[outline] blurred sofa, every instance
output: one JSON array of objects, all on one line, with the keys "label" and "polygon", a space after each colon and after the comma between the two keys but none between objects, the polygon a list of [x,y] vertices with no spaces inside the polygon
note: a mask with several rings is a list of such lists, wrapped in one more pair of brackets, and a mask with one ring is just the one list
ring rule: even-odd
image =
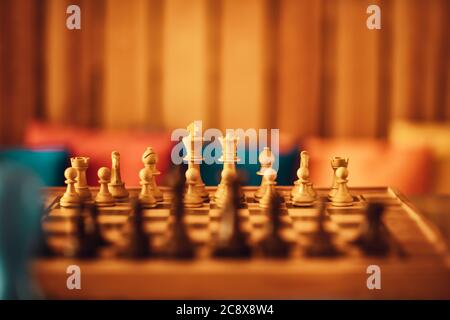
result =
[{"label": "blurred sofa", "polygon": [[[278,185],[291,185],[296,178],[296,173],[299,163],[299,151],[308,150],[310,154],[310,170],[312,183],[318,187],[329,187],[332,180],[332,170],[330,166],[330,158],[336,155],[349,157],[349,186],[392,186],[407,194],[423,194],[433,192],[436,185],[436,174],[433,169],[435,153],[432,146],[422,143],[404,143],[399,133],[391,135],[390,140],[364,139],[329,139],[313,137],[297,140],[281,135],[278,181]],[[122,156],[121,161],[122,177],[128,186],[139,186],[138,173],[142,167],[141,156],[147,146],[152,146],[159,155],[158,169],[163,173],[158,177],[159,183],[163,183],[164,177],[171,167],[170,155],[174,144],[170,139],[170,132],[112,131],[89,129],[52,125],[35,122],[29,126],[26,134],[25,147],[29,151],[28,156],[34,156],[39,165],[32,164],[38,171],[43,170],[54,178],[45,180],[49,186],[56,181],[63,182],[63,168],[68,165],[68,156],[82,155],[91,157],[91,166],[88,172],[88,181],[92,186],[97,184],[96,170],[102,166],[110,166],[110,155],[112,150],[118,150]],[[221,165],[201,165],[202,177],[207,185],[216,185],[220,179]],[[256,175],[259,165],[238,165],[246,177],[245,184],[256,185],[260,183],[260,177]],[[66,159],[56,163],[36,155],[44,150],[64,153]],[[54,179],[58,174],[61,180]],[[33,162],[28,158],[27,163]]]},{"label": "blurred sofa", "polygon": [[[54,150],[64,150],[70,156],[85,156],[90,157],[90,169],[87,173],[87,177],[89,185],[97,185],[97,170],[103,166],[111,167],[111,152],[114,150],[121,152],[121,172],[122,178],[129,186],[139,185],[138,172],[143,166],[141,158],[147,146],[151,146],[157,152],[159,159],[157,167],[162,173],[166,173],[169,169],[171,163],[170,158],[170,154],[173,144],[170,138],[170,133],[166,132],[144,132],[136,130],[130,131],[112,131],[44,124],[46,123],[33,122],[29,126],[25,136],[25,146],[32,149],[41,148],[51,148]],[[161,182],[164,176],[157,176],[158,182]],[[58,168],[60,176],[65,171]]]},{"label": "blurred sofa", "polygon": [[[431,185],[430,189],[433,193],[440,194],[450,194],[450,124],[439,122],[422,122],[396,121],[391,127],[389,135],[389,140],[392,144],[412,148],[426,148],[430,150],[432,159],[430,166],[432,169],[430,180]],[[417,171],[415,174],[420,175]]]}]

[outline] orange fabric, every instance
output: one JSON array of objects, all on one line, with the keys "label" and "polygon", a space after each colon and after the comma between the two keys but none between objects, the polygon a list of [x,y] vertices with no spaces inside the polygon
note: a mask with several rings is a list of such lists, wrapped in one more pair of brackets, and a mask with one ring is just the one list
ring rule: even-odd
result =
[{"label": "orange fabric", "polygon": [[26,133],[25,142],[27,147],[45,146],[48,147],[63,147],[70,151],[70,155],[87,156],[91,158],[91,163],[88,173],[88,183],[91,185],[97,185],[97,170],[102,166],[111,167],[111,152],[115,150],[121,153],[121,172],[123,181],[129,186],[135,186],[139,185],[138,173],[143,166],[141,158],[147,146],[152,146],[159,156],[158,169],[163,173],[156,179],[160,182],[170,166],[170,154],[173,144],[170,139],[170,133],[164,132],[114,131],[108,131],[61,126],[49,125],[35,122],[30,125]]},{"label": "orange fabric", "polygon": [[309,138],[302,143],[303,149],[308,150],[310,154],[310,161],[311,179],[316,186],[330,187],[332,180],[332,170],[330,164],[330,158],[336,156],[349,157],[349,186],[392,186],[397,188],[405,194],[423,194],[431,191],[432,181],[432,153],[427,147],[405,147],[388,143],[382,140],[368,139],[348,139],[344,140],[332,139]]}]

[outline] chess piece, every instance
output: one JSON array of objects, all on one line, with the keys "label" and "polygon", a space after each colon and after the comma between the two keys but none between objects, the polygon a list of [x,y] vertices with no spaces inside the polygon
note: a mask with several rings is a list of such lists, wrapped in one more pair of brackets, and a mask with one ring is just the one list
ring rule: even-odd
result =
[{"label": "chess piece", "polygon": [[366,214],[365,221],[362,223],[360,233],[357,238],[353,242],[353,244],[357,245],[363,250],[366,255],[373,256],[383,256],[389,253],[390,249],[389,245],[391,241],[389,232],[381,220],[385,209],[383,203],[369,203],[366,209]]},{"label": "chess piece", "polygon": [[[224,137],[218,137],[222,147],[222,155],[218,160],[223,163],[223,170],[229,170],[236,173],[236,163],[240,160],[237,156],[237,145],[239,138],[233,136],[229,133]],[[222,196],[224,189],[224,185],[221,180],[214,195],[215,202],[222,200],[219,200]],[[246,199],[244,197],[241,201]],[[243,197],[243,194],[240,196]]]},{"label": "chess piece", "polygon": [[268,257],[279,258],[283,258],[289,256],[290,252],[290,246],[288,242],[280,236],[281,226],[281,220],[280,222],[281,211],[282,197],[276,193],[271,199],[271,203],[268,209],[269,220],[268,225],[267,232],[263,239],[258,243],[258,246],[264,256]]},{"label": "chess piece", "polygon": [[195,208],[203,206],[203,199],[198,192],[197,185],[199,177],[199,171],[193,167],[186,169],[185,177],[186,175],[187,190],[184,196],[184,206],[187,208]]},{"label": "chess piece", "polygon": [[310,191],[308,190],[309,176],[309,169],[306,167],[300,167],[297,171],[298,180],[299,182],[299,186],[298,190],[293,196],[292,200],[292,204],[295,206],[310,206],[314,205],[315,197],[311,195]]},{"label": "chess piece", "polygon": [[230,195],[232,192],[231,188],[233,188],[231,184],[234,178],[235,179],[236,178],[236,174],[232,170],[226,169],[221,172],[222,190],[221,195],[220,193],[220,198],[216,199],[216,205],[220,208],[222,208],[226,206],[227,201],[229,201]]},{"label": "chess piece", "polygon": [[201,176],[200,164],[201,164],[203,159],[202,155],[203,141],[203,137],[201,131],[201,125],[197,122],[192,122],[187,128],[189,135],[183,138],[182,140],[186,150],[186,155],[184,159],[182,159],[188,163],[188,169],[192,167],[199,172],[199,178],[195,187],[196,191],[200,197],[202,197],[203,201],[209,201],[209,193],[207,192]]},{"label": "chess piece", "polygon": [[113,206],[115,205],[115,200],[111,193],[110,193],[108,188],[108,184],[110,181],[111,176],[111,172],[109,168],[103,167],[101,167],[98,171],[98,173],[100,188],[98,193],[95,199],[95,204],[100,207],[104,207]]},{"label": "chess piece", "polygon": [[125,187],[125,184],[121,181],[120,166],[120,155],[118,151],[113,151],[111,155],[112,160],[111,179],[110,183],[108,184],[109,190],[112,195],[117,201],[122,202],[128,200],[129,194]]},{"label": "chess piece", "polygon": [[100,224],[99,219],[99,210],[97,206],[93,205],[89,206],[88,207],[88,216],[90,224],[90,229],[92,233],[92,238],[94,243],[96,247],[103,247],[108,245],[101,232]]},{"label": "chess piece", "polygon": [[326,209],[325,202],[321,201],[319,206],[319,210],[317,220],[317,228],[311,237],[311,241],[309,245],[305,249],[305,254],[309,256],[318,257],[330,257],[339,255],[340,251],[335,247],[332,241],[332,235],[325,229],[326,213]]},{"label": "chess piece", "polygon": [[317,193],[314,188],[312,182],[308,182],[306,186],[307,188],[307,190],[311,196],[315,199],[317,198]]},{"label": "chess piece", "polygon": [[[313,187],[313,185],[309,180],[309,153],[306,151],[302,151],[300,154],[300,164],[299,168],[304,168],[308,169],[308,180],[309,181],[305,182],[307,191],[315,200],[317,198],[317,194]],[[301,186],[301,182],[298,178],[294,183],[294,187],[292,188],[290,196],[292,200],[294,196],[294,195],[298,193]]]},{"label": "chess piece", "polygon": [[149,168],[151,171],[152,175],[150,183],[150,186],[152,190],[153,195],[157,202],[162,202],[163,200],[163,194],[159,188],[156,183],[156,176],[160,175],[162,173],[161,172],[157,170],[156,166],[158,159],[157,155],[153,149],[154,148],[148,147],[147,148],[142,157],[142,161],[144,165],[145,168]]},{"label": "chess piece", "polygon": [[274,161],[274,157],[269,147],[264,147],[263,151],[260,154],[258,158],[261,167],[257,174],[258,175],[262,176],[261,183],[260,187],[257,190],[254,195],[255,199],[261,199],[265,193],[266,189],[266,185],[264,179],[264,171],[269,168],[273,168],[272,167]]},{"label": "chess piece", "polygon": [[85,259],[89,259],[97,257],[97,245],[94,233],[93,232],[92,225],[89,226],[86,222],[85,208],[84,205],[79,208],[79,214],[75,215],[75,234],[72,241],[71,245],[64,250],[64,256],[71,258]]},{"label": "chess piece", "polygon": [[140,201],[133,201],[132,205],[133,209],[128,221],[129,229],[127,235],[127,243],[122,253],[122,256],[135,259],[140,259],[149,257],[153,255],[152,249],[150,245],[150,235],[145,232],[144,227],[143,208],[141,205]]},{"label": "chess piece", "polygon": [[331,200],[331,204],[334,206],[339,207],[353,206],[353,198],[348,189],[347,185],[348,179],[347,180],[348,174],[348,169],[345,167],[341,167],[336,170],[336,182],[338,187]]},{"label": "chess piece", "polygon": [[46,217],[42,217],[39,223],[38,233],[36,237],[37,241],[36,240],[36,245],[35,252],[37,257],[42,258],[50,258],[55,256],[55,255],[49,244],[47,239],[47,235],[44,229],[43,225],[45,218]]},{"label": "chess piece", "polygon": [[241,229],[239,215],[239,208],[241,204],[239,182],[236,176],[228,173],[223,177],[232,181],[226,182],[230,185],[232,192],[227,194],[228,199],[225,203],[225,206],[222,210],[219,234],[217,241],[213,249],[212,254],[214,257],[225,258],[249,258],[251,255],[251,249],[247,242],[245,234]]},{"label": "chess piece", "polygon": [[264,171],[264,175],[263,177],[265,186],[265,192],[263,196],[260,200],[259,203],[259,207],[264,208],[269,208],[271,204],[274,200],[273,200],[277,193],[276,189],[275,189],[277,173],[273,168],[268,168]]},{"label": "chess piece", "polygon": [[338,185],[336,177],[336,171],[339,167],[343,167],[347,168],[348,166],[349,159],[347,158],[337,157],[333,157],[331,160],[331,166],[333,170],[333,180],[331,189],[327,197],[331,200],[338,188]]},{"label": "chess piece", "polygon": [[87,184],[86,174],[89,164],[90,159],[87,157],[73,157],[69,160],[71,160],[71,165],[77,172],[77,176],[75,185],[75,189],[83,201],[88,201],[92,200],[92,195]]},{"label": "chess piece", "polygon": [[66,179],[65,182],[67,185],[66,191],[60,200],[60,206],[63,207],[69,208],[76,207],[80,207],[82,203],[82,199],[76,191],[75,185],[77,176],[77,170],[74,168],[70,167],[65,170],[64,175]]},{"label": "chess piece", "polygon": [[179,259],[191,259],[195,257],[195,248],[187,232],[185,224],[183,220],[184,215],[183,196],[185,184],[181,170],[178,170],[173,187],[173,193],[174,193],[172,201],[171,215],[173,218],[173,222],[169,225],[170,231],[170,235],[166,245],[166,254],[168,258]]},{"label": "chess piece", "polygon": [[139,174],[141,189],[141,191],[139,195],[139,199],[140,203],[143,208],[152,208],[157,206],[157,202],[153,194],[153,189],[151,188],[152,172],[148,167],[140,170]]}]

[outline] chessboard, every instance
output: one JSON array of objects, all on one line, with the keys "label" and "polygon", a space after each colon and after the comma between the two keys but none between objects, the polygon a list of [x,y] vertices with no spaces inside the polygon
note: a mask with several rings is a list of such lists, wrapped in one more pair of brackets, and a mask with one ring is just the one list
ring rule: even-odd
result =
[{"label": "chessboard", "polygon": [[[184,223],[189,236],[196,248],[196,258],[188,260],[176,260],[157,255],[143,259],[123,258],[117,254],[117,248],[123,247],[126,224],[132,209],[130,201],[120,202],[113,206],[99,208],[98,218],[101,234],[108,244],[99,251],[98,256],[92,259],[67,258],[61,255],[75,237],[77,210],[61,207],[59,201],[65,190],[59,187],[44,189],[46,208],[42,221],[48,244],[56,254],[52,257],[36,259],[33,263],[33,272],[44,295],[49,298],[126,299],[187,299],[191,298],[218,299],[319,299],[364,299],[450,298],[450,261],[446,245],[434,226],[423,217],[406,198],[391,187],[349,188],[355,202],[350,207],[335,207],[325,199],[326,229],[333,235],[333,241],[341,254],[331,257],[309,257],[305,252],[317,227],[318,211],[316,207],[296,207],[291,204],[289,194],[292,187],[276,186],[277,191],[284,199],[280,216],[282,222],[281,236],[292,245],[292,254],[285,258],[267,258],[255,252],[250,258],[216,258],[211,256],[211,245],[219,231],[221,212],[212,199],[217,187],[206,187],[211,199],[200,208],[185,208]],[[352,243],[360,231],[360,227],[365,218],[365,208],[368,202],[381,202],[385,205],[384,223],[398,245],[384,257],[368,256]],[[155,207],[143,210],[144,228],[151,237],[151,245],[155,252],[162,251],[167,240],[169,227],[173,217],[170,213],[172,198],[170,188],[160,187],[165,199]],[[239,211],[240,223],[252,248],[264,236],[268,219],[267,212],[259,207],[254,197],[255,187],[242,187],[246,201]],[[81,290],[69,290],[66,285],[68,275],[66,271],[69,265],[78,265],[81,271]],[[368,267],[374,265],[380,267],[381,289],[369,289],[367,283],[369,276]],[[329,189],[317,188],[318,198],[327,199]],[[131,198],[136,198],[141,188],[128,188]],[[90,188],[94,197],[99,188]]]}]

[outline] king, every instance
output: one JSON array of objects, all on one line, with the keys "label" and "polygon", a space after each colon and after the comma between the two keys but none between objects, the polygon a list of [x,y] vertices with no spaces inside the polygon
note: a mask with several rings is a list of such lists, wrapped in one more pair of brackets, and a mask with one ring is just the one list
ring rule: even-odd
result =
[{"label": "king", "polygon": [[[187,153],[183,160],[188,163],[188,169],[192,168],[199,173],[200,173],[200,165],[203,159],[202,154],[203,139],[202,135],[201,126],[198,122],[194,122],[187,127],[189,135],[183,138],[182,140],[187,152]],[[195,188],[198,195],[206,202],[209,198],[209,193],[206,191],[205,186],[200,174],[196,178],[197,178],[197,182],[195,184]]]}]

